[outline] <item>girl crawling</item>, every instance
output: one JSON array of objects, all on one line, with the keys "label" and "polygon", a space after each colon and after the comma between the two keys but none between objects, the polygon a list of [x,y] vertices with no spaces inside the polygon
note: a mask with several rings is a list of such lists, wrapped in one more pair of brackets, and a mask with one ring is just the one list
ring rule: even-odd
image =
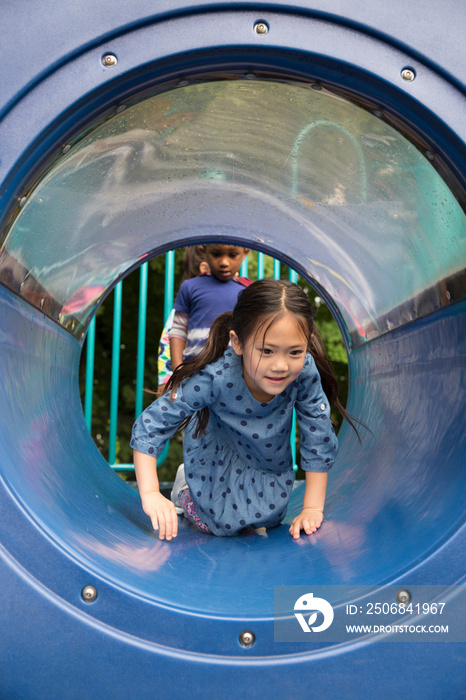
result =
[{"label": "girl crawling", "polygon": [[[338,444],[330,419],[330,405],[335,404],[345,418],[349,418],[338,399],[338,387],[314,325],[312,308],[304,291],[291,282],[263,278],[241,291],[235,309],[218,317],[212,326],[207,344],[200,355],[177,368],[166,386],[166,393],[145,410],[135,423],[131,442],[138,485],[143,507],[160,539],[176,537],[178,528],[177,509],[201,530],[219,536],[232,536],[249,526],[270,528],[279,524],[285,515],[294,480],[290,439],[294,408],[300,429],[301,468],[307,473],[302,511],[290,524],[292,538],[299,539],[301,530],[308,534],[315,532],[322,524],[328,472],[336,457]],[[179,468],[171,501],[160,493],[156,461],[166,442],[181,426],[186,428],[184,440],[184,464]]]}]

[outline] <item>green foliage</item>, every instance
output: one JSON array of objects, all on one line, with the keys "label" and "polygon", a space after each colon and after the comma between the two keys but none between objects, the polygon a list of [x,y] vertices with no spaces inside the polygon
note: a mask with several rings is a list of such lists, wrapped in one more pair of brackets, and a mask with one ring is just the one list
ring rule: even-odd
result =
[{"label": "green foliage", "polygon": [[[123,464],[132,462],[132,451],[129,445],[131,430],[135,417],[139,291],[140,271],[135,271],[126,278],[123,285],[123,305],[120,354],[118,421],[116,452],[116,461]],[[95,363],[93,389],[92,435],[99,451],[107,458],[109,445],[109,423],[113,321],[113,294],[111,294],[98,309],[96,323]],[[165,256],[160,256],[149,262],[146,341],[144,379],[143,408],[147,407],[155,398],[157,387],[157,364],[159,339],[164,325],[164,300]],[[317,307],[316,324],[321,334],[340,383],[340,391],[343,405],[346,401],[348,376],[346,351],[339,329],[329,310],[316,295],[315,290],[300,278],[299,283],[306,291]],[[178,465],[183,461],[182,450],[182,438],[178,436],[171,441],[168,456],[165,462],[159,465],[159,477],[161,481],[172,481]],[[183,250],[177,250],[175,257],[175,294],[183,275]],[[250,279],[257,279],[257,253],[252,250],[248,258],[248,275]],[[84,403],[86,346],[85,344],[80,369],[80,388]],[[272,277],[274,273],[274,263],[272,258],[265,256],[264,263],[265,277]],[[289,271],[285,265],[281,265],[281,277],[287,280]]]},{"label": "green foliage", "polygon": [[330,359],[335,363],[347,363],[347,355],[342,341],[342,337],[337,325],[333,319],[332,320],[319,322],[319,329],[322,336],[325,340],[325,345]]}]

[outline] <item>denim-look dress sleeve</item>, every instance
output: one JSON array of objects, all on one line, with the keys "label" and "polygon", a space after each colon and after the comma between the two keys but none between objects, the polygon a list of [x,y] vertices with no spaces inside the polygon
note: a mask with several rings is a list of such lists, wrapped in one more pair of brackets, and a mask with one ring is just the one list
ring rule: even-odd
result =
[{"label": "denim-look dress sleeve", "polygon": [[210,371],[202,370],[180,384],[175,393],[166,394],[151,404],[139,417],[134,424],[132,432],[131,447],[139,452],[150,455],[156,458],[160,455],[167,441],[174,436],[180,425],[184,420],[203,408],[209,406],[215,399],[215,383]]},{"label": "denim-look dress sleeve", "polygon": [[300,433],[300,444],[301,464],[302,470],[309,471],[324,472],[329,470],[335,460],[338,450],[338,441],[331,423],[329,402],[322,388],[320,376],[316,367],[314,359],[308,353],[299,381],[298,395],[295,405]]}]

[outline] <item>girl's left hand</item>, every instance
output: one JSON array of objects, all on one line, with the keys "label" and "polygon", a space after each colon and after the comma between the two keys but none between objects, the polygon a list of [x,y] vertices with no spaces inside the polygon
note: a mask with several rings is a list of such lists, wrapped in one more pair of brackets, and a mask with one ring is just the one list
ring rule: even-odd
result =
[{"label": "girl's left hand", "polygon": [[323,520],[323,512],[315,508],[304,508],[301,512],[292,522],[289,531],[294,539],[299,539],[301,530],[303,530],[309,535],[315,532],[320,526]]}]

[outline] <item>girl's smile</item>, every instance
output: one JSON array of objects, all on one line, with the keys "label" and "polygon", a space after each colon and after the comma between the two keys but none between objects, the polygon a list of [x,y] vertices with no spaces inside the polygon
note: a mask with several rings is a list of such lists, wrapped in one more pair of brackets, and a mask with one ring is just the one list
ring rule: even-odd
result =
[{"label": "girl's smile", "polygon": [[307,339],[299,322],[291,313],[287,313],[272,324],[264,334],[260,328],[258,333],[247,340],[243,347],[234,331],[230,332],[232,346],[235,352],[242,357],[244,379],[253,397],[260,402],[269,402],[297,378],[301,372],[304,364],[307,347]]},{"label": "girl's smile", "polygon": [[284,377],[279,378],[267,377],[266,379],[273,384],[278,385],[279,385],[283,384],[286,378]]}]

